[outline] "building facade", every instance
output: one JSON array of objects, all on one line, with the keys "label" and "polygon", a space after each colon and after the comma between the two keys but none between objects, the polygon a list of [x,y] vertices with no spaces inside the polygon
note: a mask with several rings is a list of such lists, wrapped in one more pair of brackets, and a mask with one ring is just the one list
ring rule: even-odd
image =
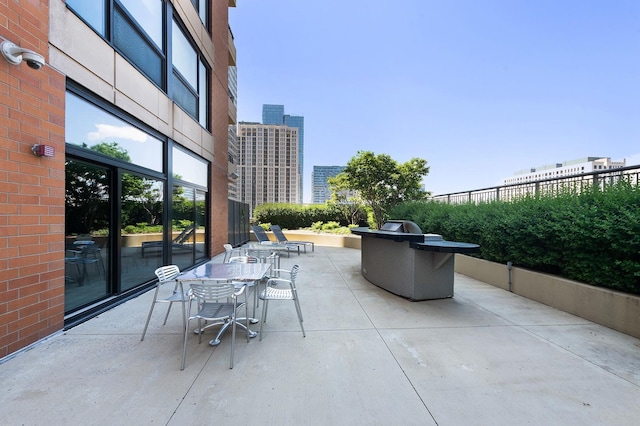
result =
[{"label": "building facade", "polygon": [[[228,23],[228,10],[236,1],[176,0],[145,2],[129,0],[34,0],[1,4],[0,40],[35,52],[20,63],[14,56],[0,57],[0,135],[0,201],[0,359],[148,290],[156,280],[154,269],[172,262],[184,269],[219,253],[227,241],[228,127],[231,120],[227,68],[235,63],[235,49]],[[35,55],[42,55],[42,64],[32,62]]]},{"label": "building facade", "polygon": [[303,195],[304,157],[304,116],[285,114],[284,105],[264,104],[262,112],[262,123],[265,124],[286,125],[290,127],[294,127],[298,129],[298,163],[300,179],[297,203],[302,204],[303,202]]},{"label": "building facade", "polygon": [[300,176],[298,162],[298,128],[282,125],[240,122],[238,126],[238,166],[240,199],[245,203],[249,204],[251,215],[257,205],[268,203],[298,203],[299,197]]},{"label": "building facade", "polygon": [[503,185],[516,184],[540,180],[557,178],[596,171],[612,169],[623,167],[626,165],[626,160],[620,161],[612,161],[610,157],[586,157],[580,159],[532,168],[531,169],[517,172],[511,177],[503,179]]},{"label": "building facade", "polygon": [[331,195],[332,193],[329,186],[328,179],[337,175],[345,169],[345,166],[313,166],[313,169],[311,177],[312,181],[312,203],[317,204],[321,204],[331,199]]}]

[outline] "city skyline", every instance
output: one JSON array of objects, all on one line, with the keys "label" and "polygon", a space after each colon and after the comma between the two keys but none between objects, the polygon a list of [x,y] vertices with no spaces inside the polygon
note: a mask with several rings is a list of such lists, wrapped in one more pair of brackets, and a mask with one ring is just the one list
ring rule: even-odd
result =
[{"label": "city skyline", "polygon": [[415,157],[427,159],[430,172],[424,181],[426,190],[439,194],[495,186],[518,170],[598,154],[617,160],[626,159],[627,165],[640,164],[640,85],[637,80],[640,73],[640,35],[636,24],[640,18],[640,2],[622,0],[614,3],[567,1],[514,2],[503,0],[434,2],[409,0],[400,7],[385,1],[369,1],[366,8],[357,2],[301,2],[289,0],[275,0],[268,2],[241,2],[229,15],[237,49],[238,75],[238,120],[259,121],[263,103],[285,104],[291,113],[305,116],[304,202],[310,202],[311,169],[314,165],[345,164],[361,150],[388,154],[400,163]]}]

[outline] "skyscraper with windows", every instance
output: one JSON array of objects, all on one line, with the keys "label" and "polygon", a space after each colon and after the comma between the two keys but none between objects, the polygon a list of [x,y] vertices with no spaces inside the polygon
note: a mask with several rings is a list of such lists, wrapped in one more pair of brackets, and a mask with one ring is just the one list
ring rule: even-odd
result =
[{"label": "skyscraper with windows", "polygon": [[251,215],[257,205],[268,203],[298,203],[299,197],[300,178],[298,163],[298,129],[282,124],[267,124],[244,122],[240,122],[238,126],[238,171],[240,183],[240,199],[249,205]]},{"label": "skyscraper with windows", "polygon": [[298,191],[298,203],[303,203],[303,191],[304,153],[304,116],[289,115],[284,113],[284,105],[263,104],[262,117],[262,124],[279,125],[283,124],[298,129],[298,163],[300,179]]},{"label": "skyscraper with windows", "polygon": [[329,187],[328,179],[337,175],[345,169],[345,166],[313,166],[313,169],[311,177],[312,181],[312,202],[315,204],[323,204],[331,198],[331,191]]}]

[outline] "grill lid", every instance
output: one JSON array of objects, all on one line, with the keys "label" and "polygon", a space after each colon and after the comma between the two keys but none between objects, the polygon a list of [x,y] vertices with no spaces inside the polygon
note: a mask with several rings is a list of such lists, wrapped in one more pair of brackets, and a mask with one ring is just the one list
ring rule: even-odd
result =
[{"label": "grill lid", "polygon": [[398,233],[422,234],[420,227],[415,223],[411,221],[405,220],[390,220],[385,222],[380,229],[382,231]]}]

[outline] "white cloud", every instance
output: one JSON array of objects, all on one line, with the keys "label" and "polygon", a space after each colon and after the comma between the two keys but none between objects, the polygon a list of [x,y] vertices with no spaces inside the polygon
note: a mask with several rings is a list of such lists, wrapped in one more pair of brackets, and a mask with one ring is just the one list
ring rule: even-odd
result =
[{"label": "white cloud", "polygon": [[107,124],[96,124],[97,131],[88,133],[87,138],[93,141],[98,140],[102,141],[103,140],[113,138],[130,140],[142,143],[146,142],[148,136],[143,132],[131,126],[122,126],[120,127]]}]

